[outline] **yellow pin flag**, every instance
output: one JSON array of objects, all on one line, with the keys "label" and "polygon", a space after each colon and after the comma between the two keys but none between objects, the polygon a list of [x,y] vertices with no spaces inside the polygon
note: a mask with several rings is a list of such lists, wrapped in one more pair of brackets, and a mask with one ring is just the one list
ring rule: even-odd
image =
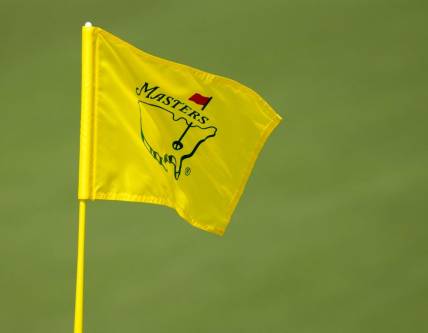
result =
[{"label": "yellow pin flag", "polygon": [[220,235],[224,233],[261,149],[268,137],[281,120],[280,116],[254,91],[235,81],[148,54],[102,29],[86,23],[82,32],[82,99],[78,198],[80,202],[79,253],[76,304],[75,333],[82,332],[84,217],[86,200],[118,200],[159,204],[173,208],[185,220],[196,227]]},{"label": "yellow pin flag", "polygon": [[258,155],[266,139],[281,119],[265,101],[253,91],[235,81],[150,55],[98,27],[83,27],[83,68],[79,187],[79,200],[119,200],[159,204],[171,207],[183,218],[196,227],[218,234],[223,234],[239,199]]}]

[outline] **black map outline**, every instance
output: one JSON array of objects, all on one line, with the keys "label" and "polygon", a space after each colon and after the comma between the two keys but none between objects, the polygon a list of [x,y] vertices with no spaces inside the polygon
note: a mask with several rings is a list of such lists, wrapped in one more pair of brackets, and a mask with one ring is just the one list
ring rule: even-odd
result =
[{"label": "black map outline", "polygon": [[[183,161],[193,156],[201,144],[210,138],[216,136],[218,130],[217,127],[213,126],[202,127],[193,123],[188,121],[185,117],[179,115],[176,120],[176,114],[173,112],[161,106],[143,101],[142,100],[138,100],[139,107],[140,111],[140,134],[143,142],[146,147],[149,151],[152,156],[163,168],[167,173],[167,169],[163,163],[171,163],[174,167],[174,177],[177,181],[181,174],[183,163]],[[177,158],[173,155],[168,155],[166,152],[163,157],[151,146],[144,134],[143,128],[142,113],[144,109],[140,104],[147,104],[147,105],[159,108],[171,114],[173,121],[180,121],[182,118],[188,126],[193,127],[197,127],[204,130],[210,128],[214,129],[214,133],[205,137],[204,139],[198,141],[191,152],[188,154],[181,156],[179,163],[177,168]]]}]

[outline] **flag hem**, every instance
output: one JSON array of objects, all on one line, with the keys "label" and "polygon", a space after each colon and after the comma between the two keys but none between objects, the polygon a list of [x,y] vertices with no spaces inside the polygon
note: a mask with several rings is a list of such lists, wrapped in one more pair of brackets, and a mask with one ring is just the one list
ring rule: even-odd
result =
[{"label": "flag hem", "polygon": [[95,136],[94,127],[95,120],[94,113],[95,109],[94,98],[94,93],[95,89],[94,82],[95,78],[94,71],[95,64],[94,35],[94,29],[86,26],[82,28],[82,59],[81,98],[80,140],[79,151],[79,170],[78,199],[85,200],[92,196],[93,187],[94,145],[94,140]]}]

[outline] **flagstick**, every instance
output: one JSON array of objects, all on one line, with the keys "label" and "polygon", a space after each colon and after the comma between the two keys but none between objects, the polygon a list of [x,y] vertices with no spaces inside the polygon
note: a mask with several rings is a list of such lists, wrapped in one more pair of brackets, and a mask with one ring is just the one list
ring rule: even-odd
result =
[{"label": "flagstick", "polygon": [[[88,198],[88,187],[87,183],[89,178],[88,173],[88,168],[89,162],[87,148],[82,149],[82,138],[85,139],[85,132],[82,128],[89,125],[87,119],[84,118],[86,113],[89,111],[93,102],[92,97],[92,83],[93,69],[92,65],[93,57],[93,38],[92,40],[93,31],[91,22],[86,22],[82,30],[82,98],[81,139],[79,169],[79,197]],[[84,254],[85,228],[86,200],[79,200],[79,217],[78,236],[77,259],[76,282],[75,308],[74,329],[74,333],[83,333],[83,316],[84,294]],[[87,131],[92,130],[88,126]]]},{"label": "flagstick", "polygon": [[75,313],[74,326],[74,333],[83,333],[83,307],[84,285],[84,253],[85,231],[85,224],[86,202],[85,200],[79,200],[79,216],[78,239],[77,268],[76,279]]}]

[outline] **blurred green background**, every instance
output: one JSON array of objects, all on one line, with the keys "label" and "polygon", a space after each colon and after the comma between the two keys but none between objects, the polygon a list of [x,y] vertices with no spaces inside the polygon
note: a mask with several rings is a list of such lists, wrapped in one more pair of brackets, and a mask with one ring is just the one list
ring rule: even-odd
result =
[{"label": "blurred green background", "polygon": [[0,331],[7,333],[45,333],[72,332],[73,323],[77,226],[77,175],[79,136],[81,26],[87,19],[150,53],[238,80],[259,92],[285,118],[263,150],[226,235],[222,238],[192,228],[166,207],[116,202],[94,202],[88,206],[85,318],[85,332],[188,332],[209,333],[228,332],[361,333],[428,332],[427,122],[428,118],[428,2],[424,0],[347,0],[155,1],[30,1],[0,0],[1,26],[0,79],[1,112],[0,219]]}]

